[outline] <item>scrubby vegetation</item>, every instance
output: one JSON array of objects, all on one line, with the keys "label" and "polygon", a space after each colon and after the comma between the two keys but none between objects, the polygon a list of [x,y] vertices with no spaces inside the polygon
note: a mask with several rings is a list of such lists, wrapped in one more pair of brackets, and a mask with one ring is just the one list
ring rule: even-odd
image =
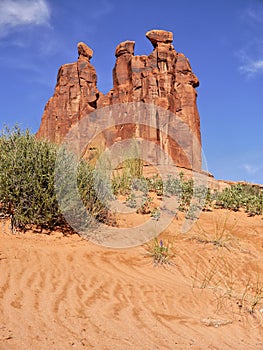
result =
[{"label": "scrubby vegetation", "polygon": [[[186,212],[189,219],[194,219],[199,210],[209,208],[223,208],[236,211],[242,209],[250,216],[263,214],[263,189],[249,184],[236,184],[229,187],[220,192],[212,192],[203,185],[195,186],[192,179],[186,179],[181,172],[178,177],[168,176],[164,180],[157,175],[147,178],[143,177],[143,162],[138,158],[131,158],[126,160],[111,180],[111,184],[105,184],[105,180],[85,161],[81,161],[78,166],[77,183],[79,195],[84,205],[80,211],[78,207],[73,210],[75,205],[74,198],[69,195],[64,201],[62,211],[57,199],[54,174],[58,153],[58,147],[46,141],[38,140],[28,130],[24,132],[17,127],[10,129],[4,129],[0,136],[0,214],[11,217],[13,227],[24,229],[30,224],[52,229],[55,225],[68,225],[62,214],[71,210],[76,220],[82,216],[83,208],[97,220],[105,222],[109,217],[109,211],[107,207],[107,201],[112,196],[111,191],[116,196],[122,195],[126,196],[126,205],[135,209],[137,213],[150,215],[153,219],[158,220],[160,216],[160,210],[153,202],[153,195],[157,198],[162,196],[175,197],[178,203],[178,210]],[[68,164],[63,164],[60,173],[61,177],[67,177],[71,162],[69,154]],[[74,181],[69,177],[66,183],[69,188]],[[62,188],[58,191],[66,190]]]},{"label": "scrubby vegetation", "polygon": [[[60,210],[57,200],[54,184],[54,172],[58,151],[58,147],[46,141],[38,140],[27,129],[24,133],[17,126],[12,129],[5,128],[0,137],[0,211],[2,215],[11,216],[12,228],[19,228],[24,229],[31,225],[36,225],[42,228],[52,228],[58,225],[63,226],[67,224]],[[78,177],[77,182],[80,195],[88,211],[97,219],[103,219],[107,216],[105,204],[103,206],[94,189],[94,172],[85,162],[81,162],[78,171]]]},{"label": "scrubby vegetation", "polygon": [[[252,185],[248,183],[238,183],[230,186],[220,192],[216,191],[212,192],[211,189],[201,184],[194,186],[194,179],[186,179],[181,172],[178,177],[173,177],[169,175],[163,180],[157,174],[147,179],[139,174],[135,181],[131,176],[127,177],[123,176],[115,177],[113,183],[113,191],[115,195],[123,194],[127,195],[129,206],[132,198],[133,207],[136,207],[134,191],[141,191],[146,198],[152,191],[158,196],[174,196],[179,204],[179,210],[187,213],[188,219],[194,219],[199,209],[205,210],[208,208],[221,208],[236,211],[243,209],[249,216],[259,215],[263,215],[263,190],[260,186]],[[194,203],[191,202],[194,197]]]},{"label": "scrubby vegetation", "polygon": [[214,196],[216,201],[216,207],[228,209],[232,210],[237,211],[242,208],[247,212],[249,216],[259,215],[263,214],[263,189],[259,187],[248,184],[235,184],[230,187],[223,190],[222,192],[218,193]]}]

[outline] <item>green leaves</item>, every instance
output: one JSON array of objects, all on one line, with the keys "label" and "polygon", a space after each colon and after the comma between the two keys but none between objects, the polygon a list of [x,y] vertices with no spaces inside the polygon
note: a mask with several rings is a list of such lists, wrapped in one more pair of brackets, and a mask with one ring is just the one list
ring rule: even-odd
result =
[{"label": "green leaves", "polygon": [[263,214],[263,190],[259,186],[255,186],[248,184],[237,184],[225,189],[221,192],[216,195],[216,206],[218,207],[232,210],[237,211],[242,207],[250,216],[259,215]]},{"label": "green leaves", "polygon": [[[58,147],[46,141],[38,140],[27,129],[24,133],[16,126],[12,129],[5,128],[0,137],[0,211],[5,214],[12,216],[12,221],[15,227],[24,229],[29,225],[35,225],[52,229],[54,226],[67,224],[58,203],[55,188],[55,168],[58,152]],[[66,209],[70,210],[75,209],[74,214],[74,219],[79,220],[85,214],[74,207],[74,198],[70,197],[71,192],[69,191],[71,186],[76,186],[82,201],[88,213],[98,220],[104,220],[107,216],[108,211],[106,207],[106,194],[103,198],[102,188],[97,185],[95,190],[95,183],[100,178],[94,175],[94,171],[83,161],[80,162],[77,173],[77,181],[68,176],[68,169],[73,163],[73,156],[69,154],[67,160],[64,164],[60,164],[61,167],[60,176],[68,177],[67,188],[60,188],[59,191],[65,191],[68,195],[65,200]]]},{"label": "green leaves", "polygon": [[6,213],[13,216],[13,222],[16,227],[25,228],[26,225],[33,224],[52,227],[62,221],[57,204],[54,192],[54,176],[53,171],[56,158],[56,147],[44,141],[37,141],[34,136],[27,130],[23,133],[17,126],[12,129],[5,129],[2,133],[0,139],[0,146],[1,150],[0,157],[0,200]]},{"label": "green leaves", "polygon": [[158,241],[156,237],[153,241],[148,244],[147,249],[148,251],[147,255],[151,257],[153,261],[154,266],[163,265],[165,264],[172,265],[172,260],[175,256],[175,255],[172,251],[172,247],[170,243],[169,242],[165,242],[162,240]]}]

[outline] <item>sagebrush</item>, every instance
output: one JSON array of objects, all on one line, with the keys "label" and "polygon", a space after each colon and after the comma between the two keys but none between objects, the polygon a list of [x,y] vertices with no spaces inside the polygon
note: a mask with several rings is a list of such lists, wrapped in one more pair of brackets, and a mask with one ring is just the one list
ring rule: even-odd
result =
[{"label": "sagebrush", "polygon": [[[0,135],[0,204],[1,212],[10,216],[14,227],[24,229],[29,225],[36,225],[42,227],[52,228],[58,225],[66,225],[66,222],[59,207],[54,186],[54,173],[58,151],[58,146],[44,140],[37,140],[34,135],[27,130],[22,132],[18,126],[11,129],[5,128]],[[94,175],[94,171],[89,165],[82,161],[79,166],[77,178],[78,189],[82,200],[87,209],[96,219],[103,220],[107,217],[107,208],[98,197],[98,193],[94,189],[94,183],[99,179]],[[67,176],[66,169],[64,176]]]}]

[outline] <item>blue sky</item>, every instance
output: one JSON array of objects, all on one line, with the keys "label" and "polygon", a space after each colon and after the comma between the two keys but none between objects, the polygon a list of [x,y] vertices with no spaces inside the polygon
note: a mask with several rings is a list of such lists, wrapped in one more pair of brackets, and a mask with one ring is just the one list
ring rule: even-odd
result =
[{"label": "blue sky", "polygon": [[132,0],[0,0],[0,90],[1,94],[0,113],[0,126],[7,124],[11,126],[18,122],[23,128],[30,128],[34,133],[38,129],[46,102],[53,94],[58,69],[62,64],[77,61],[77,42],[84,41],[95,51],[91,63],[96,67],[99,89],[105,93],[112,87],[112,70],[115,61],[114,52],[118,43],[125,40],[136,40],[135,54],[149,54],[152,50],[152,45],[144,36],[149,29],[165,29],[174,32],[174,47],[179,52],[183,52],[189,59],[193,70],[200,80],[198,91],[198,105],[201,121],[203,148],[206,157],[208,169],[217,179],[244,180],[263,184],[263,25],[263,0],[190,0],[186,1],[178,0]]}]

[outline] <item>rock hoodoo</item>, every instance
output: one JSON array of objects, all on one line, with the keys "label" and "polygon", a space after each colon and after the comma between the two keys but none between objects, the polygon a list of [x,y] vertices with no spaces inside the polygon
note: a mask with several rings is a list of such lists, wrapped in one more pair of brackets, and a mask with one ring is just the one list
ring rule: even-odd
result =
[{"label": "rock hoodoo", "polygon": [[145,35],[151,42],[154,48],[150,55],[134,56],[135,41],[124,41],[118,45],[115,52],[116,62],[113,71],[113,87],[106,96],[97,90],[97,77],[95,69],[90,62],[94,52],[87,45],[81,42],[78,45],[78,52],[79,56],[77,62],[63,65],[59,70],[54,94],[48,102],[45,109],[37,136],[60,144],[64,137],[73,125],[86,115],[103,107],[128,102],[139,102],[156,105],[176,116],[186,125],[190,128],[193,138],[188,135],[184,142],[184,150],[170,135],[169,128],[175,128],[177,124],[171,119],[165,133],[158,132],[158,126],[162,117],[160,110],[152,123],[156,125],[156,130],[145,126],[124,124],[121,128],[118,126],[102,137],[99,142],[107,146],[117,141],[135,136],[155,142],[169,154],[177,166],[195,170],[201,172],[201,148],[200,121],[196,103],[197,94],[195,89],[200,83],[192,71],[188,59],[181,53],[177,53],[172,45],[173,39],[173,33],[162,30],[151,30]]}]

